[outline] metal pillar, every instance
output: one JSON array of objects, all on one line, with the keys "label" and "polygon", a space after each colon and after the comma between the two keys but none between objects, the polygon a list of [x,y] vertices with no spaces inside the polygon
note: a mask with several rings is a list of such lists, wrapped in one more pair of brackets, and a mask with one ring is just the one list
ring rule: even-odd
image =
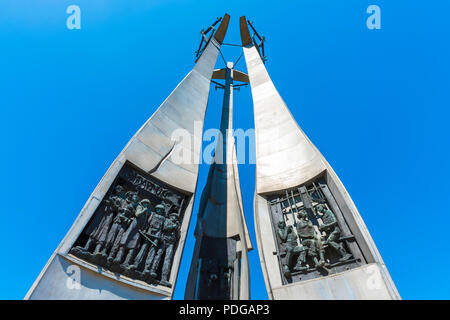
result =
[{"label": "metal pillar", "polygon": [[[220,131],[213,163],[210,168],[206,186],[203,192],[198,214],[198,219],[195,233],[196,243],[185,295],[186,299],[228,299],[232,300],[243,299],[249,299],[249,279],[248,252],[251,246],[244,218],[236,159],[235,141],[233,135],[233,80],[235,71],[232,63],[228,61],[226,69],[214,70],[213,79],[225,79],[225,84],[220,86],[224,91]],[[243,75],[238,70],[236,74]]]}]

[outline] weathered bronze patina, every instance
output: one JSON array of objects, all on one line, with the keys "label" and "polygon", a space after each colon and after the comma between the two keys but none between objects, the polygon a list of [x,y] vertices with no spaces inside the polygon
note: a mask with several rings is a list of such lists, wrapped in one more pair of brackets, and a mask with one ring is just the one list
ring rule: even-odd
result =
[{"label": "weathered bronze patina", "polygon": [[277,254],[280,265],[280,270],[285,284],[318,277],[350,269],[366,262],[338,207],[333,208],[330,202],[336,203],[326,183],[319,178],[315,181],[307,185],[303,185],[268,198],[273,226],[273,230],[276,235],[277,251],[273,254]]},{"label": "weathered bronze patina", "polygon": [[128,163],[124,166],[97,209],[91,220],[77,240],[70,253],[84,260],[111,271],[137,280],[141,280],[151,284],[158,284],[169,287],[173,285],[169,282],[174,253],[178,244],[180,227],[188,196],[170,188]]}]

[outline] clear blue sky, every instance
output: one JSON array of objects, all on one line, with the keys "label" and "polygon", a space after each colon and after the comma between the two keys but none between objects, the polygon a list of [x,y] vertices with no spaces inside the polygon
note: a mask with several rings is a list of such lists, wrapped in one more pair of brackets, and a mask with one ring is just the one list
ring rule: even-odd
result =
[{"label": "clear blue sky", "polygon": [[[258,30],[266,36],[267,68],[276,86],[298,123],[331,164],[349,191],[372,235],[403,298],[408,299],[450,298],[448,232],[450,179],[449,122],[450,54],[449,1],[314,0],[294,1],[145,1],[141,0],[49,1],[2,0],[0,4],[0,130],[2,154],[0,158],[2,206],[1,210],[0,299],[22,299],[73,222],[91,193],[111,163],[133,135],[193,66],[200,31],[226,12],[232,17],[226,42],[239,43],[238,17],[244,15],[253,20]],[[255,245],[253,222],[254,165],[239,165],[245,210],[252,239]],[[254,127],[250,89],[243,89],[235,95],[235,127],[246,129]],[[193,230],[198,201],[196,201],[175,295],[182,299],[194,243]],[[267,299],[257,251],[250,253],[252,298]],[[221,92],[212,90],[204,128],[219,127]],[[81,30],[67,30],[65,9],[71,4],[80,5],[82,14]],[[366,8],[371,4],[380,5],[382,15],[382,30],[366,29]],[[223,51],[228,60],[236,60],[240,49],[229,47]],[[198,190],[205,185],[208,165],[201,165]],[[243,60],[237,65],[245,71]]]}]

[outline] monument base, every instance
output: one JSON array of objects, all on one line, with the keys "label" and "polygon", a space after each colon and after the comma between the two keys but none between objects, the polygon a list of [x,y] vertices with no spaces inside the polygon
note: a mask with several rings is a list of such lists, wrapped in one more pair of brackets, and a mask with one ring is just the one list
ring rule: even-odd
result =
[{"label": "monument base", "polygon": [[388,300],[393,299],[384,281],[382,280],[380,267],[376,263],[372,263],[350,270],[323,278],[318,278],[272,288],[273,298],[276,300],[287,300],[291,299],[300,300]]},{"label": "monument base", "polygon": [[96,266],[87,263],[69,255],[63,257],[62,255],[56,254],[51,260],[45,271],[31,289],[25,298],[31,300],[166,300],[171,299],[171,293],[160,286],[151,287],[145,283],[140,284],[133,280],[108,271],[99,270]]}]

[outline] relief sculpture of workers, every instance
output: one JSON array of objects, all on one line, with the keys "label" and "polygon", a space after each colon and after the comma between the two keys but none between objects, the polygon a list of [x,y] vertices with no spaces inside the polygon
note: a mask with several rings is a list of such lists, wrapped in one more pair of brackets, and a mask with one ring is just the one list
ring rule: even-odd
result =
[{"label": "relief sculpture of workers", "polygon": [[322,242],[313,225],[311,221],[307,219],[307,212],[301,209],[297,216],[299,220],[297,223],[297,233],[301,240],[302,245],[308,249],[301,252],[299,256],[299,260],[294,270],[302,271],[305,270],[306,259],[308,256],[314,260],[315,267],[323,267],[325,264],[324,251],[323,247]]},{"label": "relief sculpture of workers", "polygon": [[340,237],[341,233],[336,217],[331,210],[327,209],[324,204],[319,204],[316,208],[318,213],[323,214],[322,219],[323,224],[319,228],[320,231],[324,231],[326,233],[327,237],[325,244],[329,245],[341,255],[339,261],[343,262],[351,258],[352,254],[348,253],[338,241]]},{"label": "relief sculpture of workers", "polygon": [[295,265],[296,271],[303,270],[301,264],[301,260],[299,266],[297,266],[299,259],[299,254],[307,249],[302,246],[299,246],[297,240],[297,236],[294,231],[292,226],[287,226],[283,218],[278,223],[277,230],[278,236],[280,240],[286,251],[285,262],[283,266],[283,273],[287,276],[291,276],[291,270]]},{"label": "relief sculpture of workers", "polygon": [[168,279],[171,269],[173,256],[177,241],[179,237],[179,232],[180,226],[178,220],[178,216],[176,212],[174,212],[169,215],[169,219],[165,220],[162,232],[162,243],[158,250],[151,270],[151,274],[155,273],[158,267],[162,255],[164,252],[164,259],[163,264],[160,285],[171,286]]},{"label": "relief sculpture of workers", "polygon": [[150,243],[150,248],[147,257],[145,261],[145,266],[142,274],[146,277],[150,276],[156,278],[157,274],[151,270],[154,258],[158,248],[161,244],[162,240],[162,232],[165,220],[166,220],[165,206],[162,204],[158,204],[155,208],[155,213],[153,213],[149,223],[149,227],[148,231],[146,235]]},{"label": "relief sculpture of workers", "polygon": [[146,228],[147,223],[149,214],[148,209],[150,205],[150,201],[148,199],[144,199],[140,201],[134,212],[134,218],[128,227],[128,228],[123,234],[120,241],[119,248],[119,252],[117,256],[119,256],[122,251],[122,255],[127,251],[125,260],[121,265],[124,269],[128,268],[130,264],[136,253],[137,247],[140,242],[140,235],[139,231]]},{"label": "relief sculpture of workers", "polygon": [[109,233],[108,232],[107,242],[110,246],[112,242],[112,247],[107,259],[107,263],[110,265],[113,264],[120,263],[123,257],[124,253],[124,249],[119,251],[121,239],[123,234],[128,228],[134,216],[137,207],[139,203],[139,198],[136,192],[127,192],[127,201],[125,206],[119,209],[119,214],[115,217],[113,225]]}]

